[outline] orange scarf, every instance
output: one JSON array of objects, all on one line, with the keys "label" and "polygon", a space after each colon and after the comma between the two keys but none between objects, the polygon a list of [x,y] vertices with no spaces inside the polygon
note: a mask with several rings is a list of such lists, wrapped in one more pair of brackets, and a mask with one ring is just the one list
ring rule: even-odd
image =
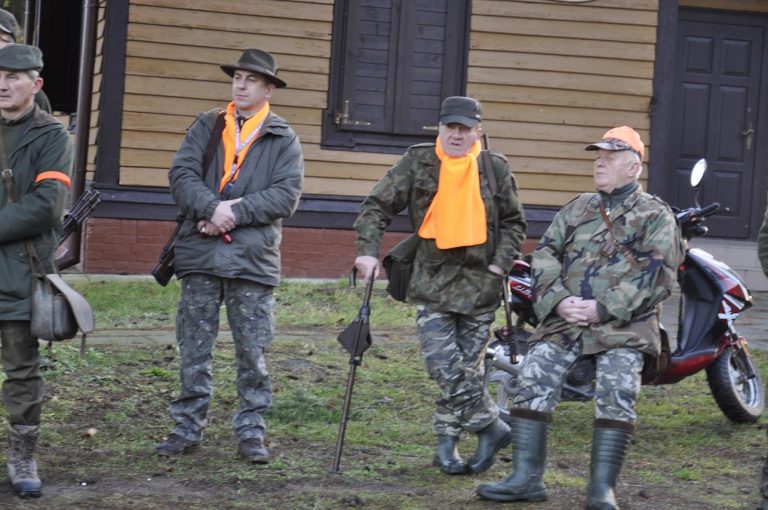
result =
[{"label": "orange scarf", "polygon": [[[237,181],[241,165],[250,147],[258,136],[258,131],[269,112],[269,106],[268,102],[257,112],[244,122],[240,132],[240,139],[236,141],[236,114],[234,102],[229,102],[225,117],[225,127],[221,137],[225,150],[224,165],[219,189],[221,193],[227,183]],[[237,146],[248,140],[241,148]]]},{"label": "orange scarf", "polygon": [[464,157],[451,157],[445,154],[438,136],[436,146],[436,153],[441,162],[437,190],[418,233],[422,239],[436,239],[436,244],[439,249],[446,249],[483,244],[487,239],[486,209],[480,192],[479,173],[477,158],[482,147],[478,140]]}]

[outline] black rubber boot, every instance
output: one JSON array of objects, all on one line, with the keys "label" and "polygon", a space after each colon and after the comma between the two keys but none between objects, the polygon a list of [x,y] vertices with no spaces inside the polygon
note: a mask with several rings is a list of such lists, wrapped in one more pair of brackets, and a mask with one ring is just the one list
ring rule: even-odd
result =
[{"label": "black rubber boot", "polygon": [[467,464],[460,456],[457,449],[458,440],[458,436],[451,436],[442,434],[438,436],[438,442],[434,459],[433,465],[440,468],[444,473],[451,474],[463,474],[468,472]]},{"label": "black rubber boot", "polygon": [[476,474],[484,471],[491,467],[495,461],[496,454],[503,448],[509,445],[512,439],[509,426],[498,417],[494,422],[477,433],[478,441],[476,452],[468,462],[469,471]]},{"label": "black rubber boot", "polygon": [[513,449],[513,472],[505,479],[500,482],[489,484],[482,484],[477,488],[477,493],[481,498],[499,501],[543,501],[547,499],[546,488],[543,481],[543,475],[546,459],[547,438],[548,426],[551,420],[551,414],[528,410],[514,409],[510,411],[510,421]]},{"label": "black rubber boot", "polygon": [[587,494],[587,510],[619,510],[614,491],[617,478],[622,466],[634,429],[634,424],[615,420],[595,419],[591,458],[591,476]]}]

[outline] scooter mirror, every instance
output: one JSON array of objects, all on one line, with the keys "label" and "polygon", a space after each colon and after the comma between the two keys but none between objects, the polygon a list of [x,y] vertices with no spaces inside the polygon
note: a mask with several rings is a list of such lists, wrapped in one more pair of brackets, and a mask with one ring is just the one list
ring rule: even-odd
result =
[{"label": "scooter mirror", "polygon": [[707,160],[702,158],[696,162],[691,171],[690,180],[691,186],[695,188],[699,186],[707,168]]}]

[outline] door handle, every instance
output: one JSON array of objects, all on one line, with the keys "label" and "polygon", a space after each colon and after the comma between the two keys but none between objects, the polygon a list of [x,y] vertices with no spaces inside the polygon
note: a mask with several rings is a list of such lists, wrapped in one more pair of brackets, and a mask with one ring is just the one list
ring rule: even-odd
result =
[{"label": "door handle", "polygon": [[338,126],[347,126],[351,125],[356,126],[370,126],[371,122],[357,120],[351,119],[349,111],[350,107],[350,101],[345,99],[343,105],[343,109],[341,112],[337,111],[334,112],[334,123]]},{"label": "door handle", "polygon": [[750,150],[751,148],[752,143],[752,139],[754,132],[753,125],[750,121],[748,128],[745,130],[741,132],[742,136],[746,137],[745,143],[746,145],[746,150]]}]

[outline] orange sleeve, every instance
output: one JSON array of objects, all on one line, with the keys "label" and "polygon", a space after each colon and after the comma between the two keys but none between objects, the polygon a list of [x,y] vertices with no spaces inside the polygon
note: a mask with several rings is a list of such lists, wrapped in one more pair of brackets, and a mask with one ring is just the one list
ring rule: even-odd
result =
[{"label": "orange sleeve", "polygon": [[71,181],[69,176],[64,173],[57,171],[46,171],[37,175],[34,183],[40,182],[47,179],[52,179],[57,180],[61,182],[69,189],[71,185]]}]

